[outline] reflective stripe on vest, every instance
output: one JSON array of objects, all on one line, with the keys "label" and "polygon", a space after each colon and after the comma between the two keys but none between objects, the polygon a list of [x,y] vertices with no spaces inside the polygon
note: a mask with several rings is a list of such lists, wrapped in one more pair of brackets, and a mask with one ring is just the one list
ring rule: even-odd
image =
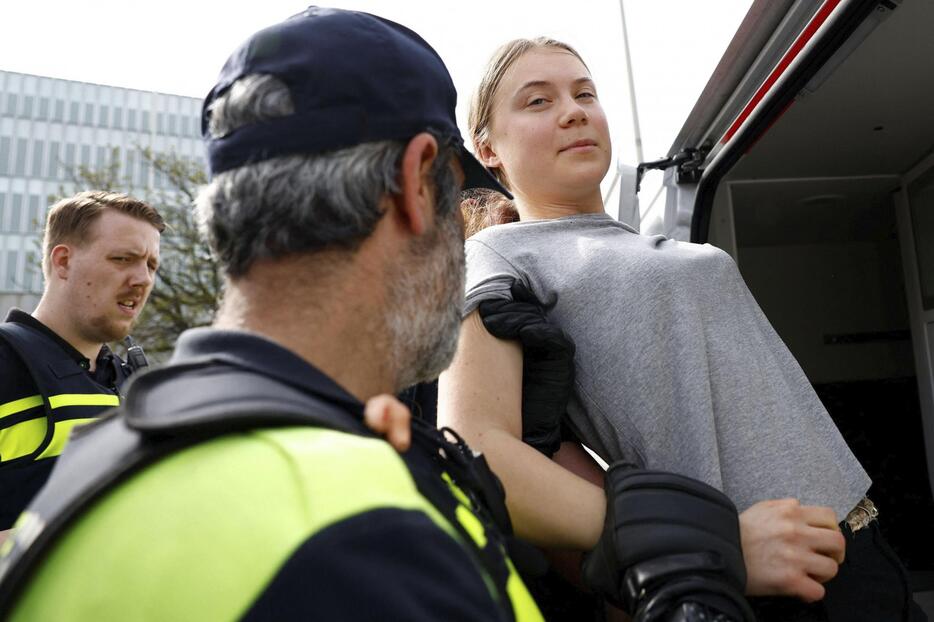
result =
[{"label": "reflective stripe on vest", "polygon": [[[120,403],[118,395],[101,393],[66,393],[50,396],[49,401],[55,417],[53,437],[50,443],[36,459],[43,459],[60,455],[73,428],[95,419],[86,417],[68,419],[68,410],[59,410],[71,407],[93,406],[110,407],[118,407]],[[47,431],[47,425],[44,411],[37,411],[35,417],[4,428],[0,428],[0,462],[16,459],[33,453],[45,439]],[[6,418],[42,406],[42,399],[39,394],[5,403],[0,406],[0,427]]]},{"label": "reflective stripe on vest", "polygon": [[[516,622],[524,622],[541,621],[543,618],[531,595],[505,550],[500,548],[499,554],[503,556],[509,572],[506,584],[506,591],[511,602]],[[456,518],[481,550],[493,545],[489,543],[483,523],[476,515],[474,507],[469,497],[454,481],[447,472],[443,472],[442,477],[458,501],[458,506],[456,510]]]},{"label": "reflective stripe on vest", "polygon": [[[71,430],[77,425],[99,416],[106,408],[119,405],[119,398],[112,389],[96,382],[83,367],[50,336],[27,325],[14,322],[2,322],[0,326],[0,340],[13,349],[31,378],[35,388],[21,387],[22,392],[30,391],[38,394],[0,405],[0,468],[14,461],[21,463],[57,457],[63,450]],[[117,385],[125,378],[118,372]],[[39,412],[29,412],[31,408],[38,408]]]}]

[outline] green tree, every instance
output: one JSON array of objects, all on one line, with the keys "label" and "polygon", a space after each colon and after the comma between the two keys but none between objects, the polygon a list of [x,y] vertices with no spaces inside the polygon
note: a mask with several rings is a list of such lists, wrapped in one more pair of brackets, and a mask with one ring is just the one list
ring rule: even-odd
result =
[{"label": "green tree", "polygon": [[[126,192],[149,203],[161,213],[168,226],[161,239],[161,263],[151,295],[133,332],[134,337],[144,348],[152,360],[164,360],[172,350],[179,334],[185,330],[210,323],[216,310],[222,287],[222,279],[206,245],[200,238],[194,217],[193,206],[198,187],[208,181],[200,163],[172,154],[155,153],[151,149],[136,147],[136,151],[147,169],[151,168],[157,179],[164,179],[166,183],[134,188],[132,171],[124,171],[118,149],[114,148],[106,165],[96,170],[82,165],[68,173],[76,190],[93,189]],[[63,187],[59,192],[62,197],[68,194]]]}]

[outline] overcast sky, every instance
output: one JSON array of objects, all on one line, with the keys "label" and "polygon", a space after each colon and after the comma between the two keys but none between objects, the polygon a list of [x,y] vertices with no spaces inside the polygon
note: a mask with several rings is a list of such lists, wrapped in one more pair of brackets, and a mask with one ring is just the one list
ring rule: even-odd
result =
[{"label": "overcast sky", "polygon": [[[211,0],[94,0],[89,2],[28,0],[5,0],[0,11],[0,69],[90,82],[201,97],[207,93],[228,54],[252,32],[302,10],[306,3],[282,0],[247,2]],[[502,43],[514,37],[545,35],[566,41],[578,49],[590,67],[609,117],[616,157],[625,163],[635,164],[632,123],[625,72],[619,0],[469,0],[462,2],[439,0],[333,0],[326,4],[378,14],[413,28],[433,45],[447,64],[459,92],[458,119],[462,128],[466,126],[466,104],[489,56]],[[645,159],[664,156],[752,1],[748,0],[625,0],[625,4]]]}]

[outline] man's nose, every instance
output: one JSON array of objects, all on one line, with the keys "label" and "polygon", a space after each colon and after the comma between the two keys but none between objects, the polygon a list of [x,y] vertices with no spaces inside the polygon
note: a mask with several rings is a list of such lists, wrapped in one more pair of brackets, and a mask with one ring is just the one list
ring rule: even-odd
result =
[{"label": "man's nose", "polygon": [[154,273],[149,268],[147,264],[143,262],[139,262],[132,271],[130,277],[130,284],[135,287],[141,286],[148,287],[152,285],[154,281]]}]

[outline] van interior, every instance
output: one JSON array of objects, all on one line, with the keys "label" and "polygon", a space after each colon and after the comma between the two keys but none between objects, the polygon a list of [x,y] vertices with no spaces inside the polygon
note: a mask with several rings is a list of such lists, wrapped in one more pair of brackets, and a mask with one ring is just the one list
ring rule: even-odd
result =
[{"label": "van interior", "polygon": [[916,598],[927,610],[934,601],[934,510],[927,452],[934,453],[933,438],[925,446],[921,406],[931,370],[916,370],[917,351],[934,352],[934,341],[919,349],[916,323],[911,322],[905,272],[920,274],[922,310],[929,315],[934,309],[934,51],[934,1],[906,0],[829,74],[813,81],[726,175],[717,187],[707,240],[731,253],[759,304],[801,364],[840,430],[874,481],[869,494],[880,510],[880,527],[907,566]]}]

